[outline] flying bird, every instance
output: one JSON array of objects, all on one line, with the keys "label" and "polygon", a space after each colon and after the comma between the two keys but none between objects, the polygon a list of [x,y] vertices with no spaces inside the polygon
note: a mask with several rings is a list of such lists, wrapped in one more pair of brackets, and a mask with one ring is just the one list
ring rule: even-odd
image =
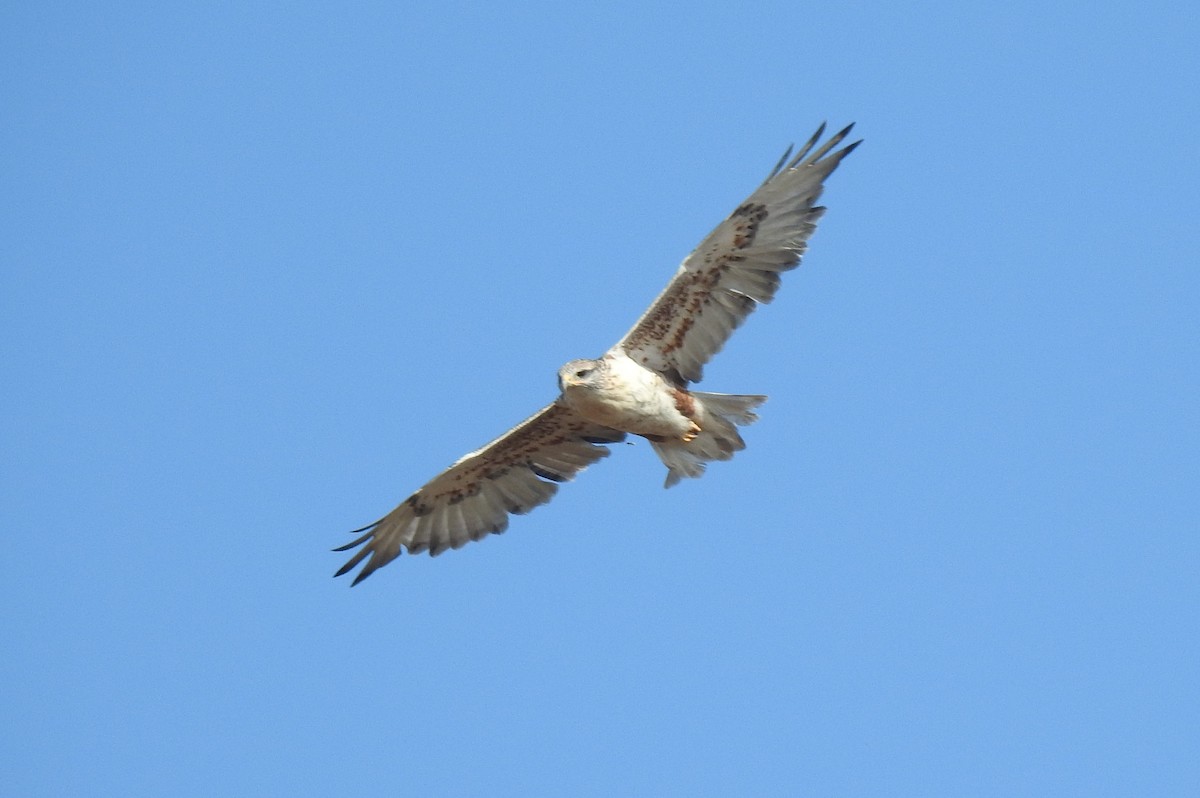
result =
[{"label": "flying bird", "polygon": [[666,488],[686,477],[701,477],[708,462],[728,460],[746,445],[737,428],[752,423],[765,396],[710,393],[688,389],[702,378],[702,369],[756,306],[773,300],[783,272],[798,266],[809,239],[826,208],[816,205],[826,179],[861,140],[834,151],[854,126],[850,125],[817,147],[825,128],[824,123],[793,158],[790,147],[757,190],[710,233],[682,263],[666,287],[624,337],[598,359],[571,360],[558,371],[559,397],[495,440],[459,459],[378,521],[351,533],[361,535],[335,551],[346,551],[362,546],[334,576],[340,576],[365,563],[351,584],[358,583],[405,551],[435,555],[507,528],[509,514],[523,514],[551,499],[561,484],[610,453],[607,446],[633,434],[646,438],[667,468]]}]

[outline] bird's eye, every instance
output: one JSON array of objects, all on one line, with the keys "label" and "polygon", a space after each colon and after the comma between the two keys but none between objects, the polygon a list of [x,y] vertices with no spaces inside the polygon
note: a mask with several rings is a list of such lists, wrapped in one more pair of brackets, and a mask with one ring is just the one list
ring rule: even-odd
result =
[{"label": "bird's eye", "polygon": [[580,369],[575,372],[575,376],[578,378],[582,378],[587,376],[591,371],[591,369]]}]

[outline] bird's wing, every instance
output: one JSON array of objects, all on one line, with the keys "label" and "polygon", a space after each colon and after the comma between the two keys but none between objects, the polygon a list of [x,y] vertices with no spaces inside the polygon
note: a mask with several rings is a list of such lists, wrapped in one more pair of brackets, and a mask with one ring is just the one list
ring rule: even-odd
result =
[{"label": "bird's wing", "polygon": [[700,381],[704,364],[721,349],[733,331],[758,304],[771,301],[780,284],[780,273],[796,267],[825,208],[815,205],[822,192],[824,181],[860,141],[833,152],[854,126],[848,126],[813,151],[824,130],[823,124],[794,158],[787,151],[762,185],[724,221],[685,259],[663,292],[614,348],[623,349],[629,357],[678,383]]},{"label": "bird's wing", "polygon": [[401,554],[402,547],[412,554],[428,550],[431,556],[506,529],[509,514],[523,514],[551,499],[557,491],[556,483],[568,481],[584,468],[609,454],[609,449],[601,445],[623,441],[625,433],[588,421],[556,401],[487,445],[466,455],[405,500],[384,518],[351,534],[364,534],[334,551],[345,551],[363,545],[334,576],[341,576],[367,560],[352,584],[356,584]]}]

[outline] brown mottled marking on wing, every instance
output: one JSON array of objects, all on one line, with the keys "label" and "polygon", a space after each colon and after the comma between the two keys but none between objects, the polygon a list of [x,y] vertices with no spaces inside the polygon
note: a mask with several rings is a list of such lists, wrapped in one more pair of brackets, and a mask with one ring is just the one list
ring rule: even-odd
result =
[{"label": "brown mottled marking on wing", "polygon": [[585,468],[610,453],[605,445],[623,440],[626,434],[588,421],[569,408],[556,402],[546,407],[498,439],[459,460],[405,500],[383,519],[354,532],[364,534],[335,551],[345,551],[362,546],[335,575],[343,575],[367,560],[354,580],[354,585],[407,550],[410,554],[428,550],[431,556],[506,529],[509,514],[523,514],[553,497],[559,482],[568,481]]},{"label": "brown mottled marking on wing", "polygon": [[429,514],[433,509],[430,505],[423,501],[419,495],[415,494],[405,500],[405,504],[407,505],[414,516],[419,517]]},{"label": "brown mottled marking on wing", "polygon": [[[734,256],[711,252],[706,254],[701,268],[681,275],[677,282],[663,298],[653,306],[641,325],[643,337],[659,338],[661,354],[668,355],[682,347],[689,332],[700,317],[700,312],[719,283],[722,273],[735,261]],[[754,240],[760,223],[767,218],[768,212],[764,205],[747,203],[740,207],[731,215],[732,227],[732,247],[735,251],[749,246]]]},{"label": "brown mottled marking on wing", "polygon": [[730,219],[735,221],[733,233],[733,249],[743,249],[749,246],[753,241],[759,226],[768,217],[768,211],[765,205],[758,203],[746,203],[732,213]]},{"label": "brown mottled marking on wing", "polygon": [[709,234],[685,260],[669,284],[629,332],[615,345],[637,362],[656,371],[678,386],[701,380],[704,364],[721,349],[732,333],[758,305],[771,301],[779,287],[781,272],[797,267],[824,208],[816,205],[826,179],[858,142],[830,153],[850,132],[849,126],[813,150],[824,129],[823,125],[790,162],[787,153],[760,188]]}]

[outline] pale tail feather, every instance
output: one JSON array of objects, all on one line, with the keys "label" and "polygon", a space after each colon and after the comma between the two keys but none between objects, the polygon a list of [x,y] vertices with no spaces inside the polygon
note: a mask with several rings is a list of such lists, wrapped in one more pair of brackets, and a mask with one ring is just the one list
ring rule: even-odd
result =
[{"label": "pale tail feather", "polygon": [[684,477],[698,478],[703,475],[708,461],[729,460],[735,452],[745,448],[745,443],[735,426],[752,424],[759,417],[752,411],[768,397],[760,395],[733,395],[692,391],[692,396],[701,410],[700,417],[701,432],[691,442],[685,443],[681,440],[650,443],[669,471],[663,487],[672,487]]}]

